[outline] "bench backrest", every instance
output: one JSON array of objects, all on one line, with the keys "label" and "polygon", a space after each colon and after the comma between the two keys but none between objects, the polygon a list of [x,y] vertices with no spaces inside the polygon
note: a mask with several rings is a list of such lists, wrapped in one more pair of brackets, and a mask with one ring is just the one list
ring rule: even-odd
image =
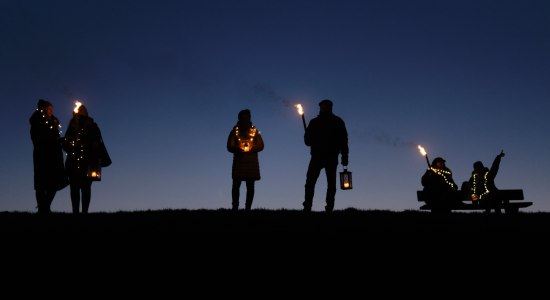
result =
[{"label": "bench backrest", "polygon": [[[522,189],[510,189],[506,190],[497,190],[496,195],[497,199],[504,201],[509,200],[524,200],[524,196],[523,191]],[[418,201],[425,201],[424,196],[424,192],[422,191],[417,191],[417,197]],[[467,196],[469,195],[464,194],[465,198],[464,200],[470,200]],[[461,191],[457,192],[461,194]]]}]

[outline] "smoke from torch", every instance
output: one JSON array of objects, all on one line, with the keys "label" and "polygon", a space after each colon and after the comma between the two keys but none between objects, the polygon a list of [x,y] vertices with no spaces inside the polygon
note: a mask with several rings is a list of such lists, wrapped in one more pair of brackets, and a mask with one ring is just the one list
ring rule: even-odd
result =
[{"label": "smoke from torch", "polygon": [[418,148],[421,154],[421,155],[425,156],[427,164],[428,164],[428,168],[432,167],[431,166],[429,162],[428,156],[427,153],[424,148],[420,145],[418,145]]},{"label": "smoke from torch", "polygon": [[297,108],[298,112],[301,116],[303,124],[304,130],[306,130],[306,124],[305,119],[304,112],[303,108],[301,104],[297,104],[293,106]]},{"label": "smoke from torch", "polygon": [[82,105],[82,103],[81,102],[77,100],[76,102],[75,100],[75,106],[74,110],[73,110],[76,115],[79,111],[79,109]]}]

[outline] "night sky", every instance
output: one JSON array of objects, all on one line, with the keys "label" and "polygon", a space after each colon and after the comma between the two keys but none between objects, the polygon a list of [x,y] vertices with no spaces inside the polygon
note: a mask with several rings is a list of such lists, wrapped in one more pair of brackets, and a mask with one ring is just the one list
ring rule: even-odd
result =
[{"label": "night sky", "polygon": [[[226,149],[227,136],[236,122],[238,111],[248,108],[265,141],[265,150],[259,154],[262,179],[257,182],[253,208],[282,209],[301,209],[310,149],[303,144],[303,128],[299,115],[289,104],[302,103],[307,121],[318,114],[318,102],[326,98],[334,101],[334,113],[345,120],[349,135],[349,170],[353,172],[354,190],[337,192],[335,210],[348,208],[394,210],[418,209],[416,190],[421,189],[420,178],[428,165],[415,147],[423,144],[430,158],[444,157],[458,185],[469,178],[473,163],[481,159],[488,167],[501,150],[506,151],[495,184],[502,189],[524,188],[525,198],[535,204],[524,211],[550,211],[550,2],[525,0],[509,1],[463,0],[457,1],[357,0],[313,1],[287,0],[108,1],[2,0],[0,4],[0,97],[4,110],[1,124],[0,211],[37,211],[33,186],[32,145],[28,121],[41,97],[54,104],[54,112],[66,130],[76,98],[82,101],[99,126],[114,164],[104,169],[102,181],[93,184],[90,212],[156,209],[214,209],[231,207],[231,155]],[[69,188],[59,191],[51,207],[54,211],[71,212]],[[322,172],[317,185],[313,210],[323,211],[326,181]],[[244,184],[241,188],[241,208],[244,203]]]}]

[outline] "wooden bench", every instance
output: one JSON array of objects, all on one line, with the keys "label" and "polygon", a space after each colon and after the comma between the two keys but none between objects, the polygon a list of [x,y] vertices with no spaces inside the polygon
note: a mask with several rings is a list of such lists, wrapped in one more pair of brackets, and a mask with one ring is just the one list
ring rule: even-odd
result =
[{"label": "wooden bench", "polygon": [[[496,194],[496,199],[500,200],[501,203],[500,208],[504,209],[507,214],[513,213],[517,213],[519,209],[531,206],[534,203],[530,202],[524,202],[523,190],[519,189],[511,189],[507,190],[498,190]],[[461,191],[457,191],[457,194],[459,194],[458,198],[462,199],[462,204],[449,207],[448,209],[453,210],[485,210],[488,208],[494,209],[494,206],[490,207],[485,206],[478,203],[474,203],[469,197],[468,193],[462,193]],[[417,191],[417,198],[419,202],[425,202],[425,196],[423,191]],[[420,207],[420,210],[433,210],[428,204],[425,204]]]}]

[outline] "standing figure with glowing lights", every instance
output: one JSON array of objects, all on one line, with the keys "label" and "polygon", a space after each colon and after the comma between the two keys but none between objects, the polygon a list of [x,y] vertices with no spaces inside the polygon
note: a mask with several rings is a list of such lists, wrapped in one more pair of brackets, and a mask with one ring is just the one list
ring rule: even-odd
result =
[{"label": "standing figure with glowing lights", "polygon": [[233,154],[232,175],[233,182],[232,187],[232,210],[237,211],[239,207],[240,188],[242,181],[245,181],[247,189],[245,207],[246,210],[251,210],[255,189],[255,182],[261,178],[259,164],[258,153],[264,149],[264,143],[259,130],[251,123],[251,114],[250,110],[246,109],[239,112],[238,117],[238,121],[229,134],[227,142],[227,150]]},{"label": "standing figure with glowing lights", "polygon": [[470,196],[473,203],[479,203],[482,205],[486,206],[486,212],[489,213],[492,206],[497,214],[501,212],[500,203],[497,203],[498,200],[494,196],[498,190],[494,182],[494,180],[498,172],[501,160],[505,155],[503,151],[495,157],[495,158],[490,169],[484,166],[482,162],[478,161],[473,164],[474,169],[470,178],[469,183],[471,190]]},{"label": "standing figure with glowing lights", "polygon": [[68,179],[63,164],[63,160],[62,141],[60,135],[60,125],[58,120],[53,114],[53,105],[48,101],[41,99],[38,102],[37,108],[29,120],[31,126],[30,133],[33,144],[34,186],[36,193],[36,197],[38,213],[47,213],[51,212],[51,204],[57,192],[68,185]]},{"label": "standing figure with glowing lights", "polygon": [[106,153],[104,150],[101,134],[98,126],[88,114],[87,108],[78,101],[65,136],[64,149],[67,154],[65,165],[69,175],[70,187],[70,192],[73,214],[80,214],[80,204],[82,201],[82,214],[88,213],[91,197],[91,189],[92,181],[96,181],[100,179],[101,174],[98,167],[102,164],[100,160],[105,158]]},{"label": "standing figure with glowing lights", "polygon": [[432,209],[432,211],[449,211],[451,206],[456,206],[462,203],[457,184],[454,181],[452,177],[452,172],[445,164],[446,161],[441,157],[437,157],[432,162],[430,167],[421,178],[421,182],[424,187],[424,192],[427,198],[426,202]]},{"label": "standing figure with glowing lights", "polygon": [[332,212],[335,204],[338,158],[341,153],[341,162],[343,166],[347,166],[349,150],[348,145],[348,133],[344,121],[332,112],[333,105],[332,101],[325,99],[319,103],[320,110],[318,116],[311,120],[306,129],[304,137],[305,144],[311,148],[310,151],[311,157],[306,176],[305,193],[305,200],[303,203],[303,210],[307,212],[311,211],[314,195],[316,183],[322,169],[325,169],[327,181],[326,201],[325,212]]}]

